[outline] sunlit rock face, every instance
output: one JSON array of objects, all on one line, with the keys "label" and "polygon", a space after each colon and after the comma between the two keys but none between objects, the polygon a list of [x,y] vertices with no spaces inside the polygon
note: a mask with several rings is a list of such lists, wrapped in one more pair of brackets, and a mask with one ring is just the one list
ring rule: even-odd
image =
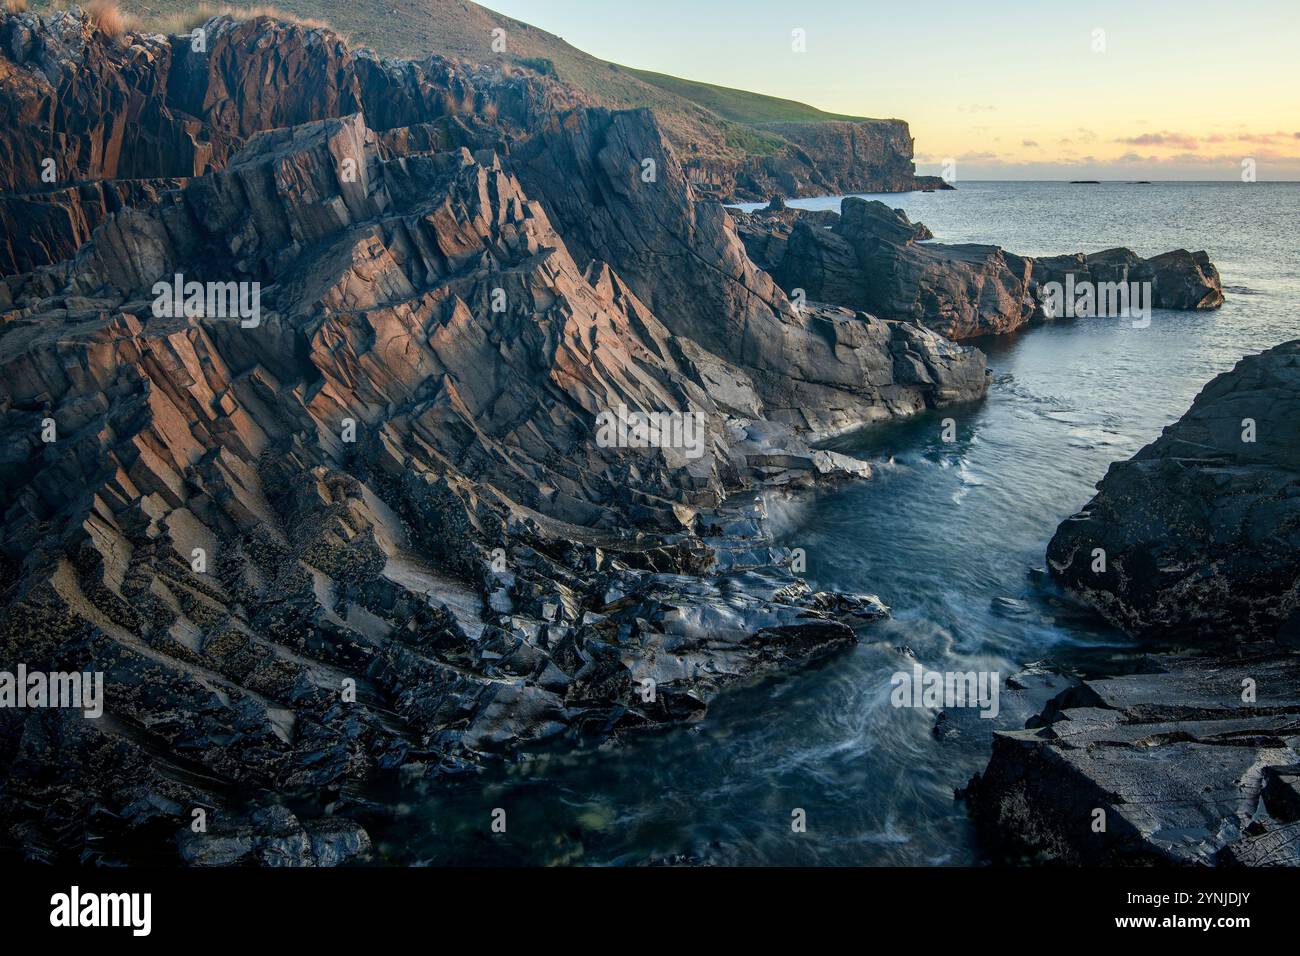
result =
[{"label": "sunlit rock face", "polygon": [[[983,395],[984,357],[919,326],[834,307],[797,307],[751,262],[722,207],[700,203],[650,113],[590,110],[552,81],[354,55],[333,34],[266,21],[209,20],[207,61],[157,36],[108,41],[77,17],[5,17],[0,97],[9,107],[53,94],[70,68],[99,70],[103,100],[64,99],[72,172],[55,192],[19,194],[41,142],[18,141],[4,157],[7,216],[20,200],[67,214],[45,219],[47,264],[10,243],[11,275],[0,281],[0,488],[5,591],[0,651],[34,670],[103,672],[104,716],[49,709],[0,711],[0,818],[9,842],[36,859],[117,859],[142,846],[195,863],[339,863],[368,851],[362,822],[274,806],[277,793],[332,798],[386,776],[435,777],[477,770],[528,749],[698,718],[720,686],[847,648],[884,607],[870,596],[813,593],[765,534],[762,502],[740,492],[869,477],[869,466],[809,443],[867,422]],[[140,130],[181,130],[204,150],[145,148]],[[195,808],[210,810],[211,830],[192,829]],[[266,72],[295,82],[254,84]],[[132,127],[108,150],[104,136]]]}]

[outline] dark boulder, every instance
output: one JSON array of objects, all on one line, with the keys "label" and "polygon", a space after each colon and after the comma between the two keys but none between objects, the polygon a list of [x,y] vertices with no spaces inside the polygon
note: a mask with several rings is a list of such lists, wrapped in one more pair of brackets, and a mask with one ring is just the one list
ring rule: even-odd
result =
[{"label": "dark boulder", "polygon": [[[966,792],[975,821],[992,847],[1003,857],[1092,865],[1223,864],[1227,865],[1300,865],[1300,836],[1294,799],[1295,764],[1300,745],[1300,655],[1255,651],[1232,659],[1168,659],[1157,672],[1084,682],[1060,694],[1027,730],[996,732],[990,764]],[[1254,698],[1242,693],[1247,680],[1258,689]]]},{"label": "dark boulder", "polygon": [[1246,358],[1208,384],[1181,419],[1130,460],[1112,465],[1091,503],[1059,527],[1047,551],[1052,575],[1118,626],[1137,634],[1174,635],[1216,644],[1230,644],[1246,636],[1295,639],[1300,605],[1300,443],[1296,424],[1300,419],[1300,340]]}]

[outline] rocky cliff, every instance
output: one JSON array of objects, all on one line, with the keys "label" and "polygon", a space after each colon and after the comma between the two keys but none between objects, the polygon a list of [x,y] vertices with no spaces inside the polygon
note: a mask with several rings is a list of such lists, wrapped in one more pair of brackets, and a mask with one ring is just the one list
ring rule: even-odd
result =
[{"label": "rocky cliff", "polygon": [[954,188],[938,176],[917,176],[913,159],[914,142],[906,121],[865,119],[849,121],[787,122],[765,123],[758,127],[761,132],[778,135],[784,144],[767,153],[712,160],[687,159],[687,173],[704,194],[735,202],[753,201],[776,195],[799,197],[865,192],[898,192]]},{"label": "rocky cliff", "polygon": [[[528,749],[694,719],[726,683],[845,648],[884,608],[869,596],[813,593],[768,539],[755,489],[869,475],[868,466],[809,444],[865,422],[983,395],[984,357],[920,326],[833,307],[797,308],[749,258],[724,209],[701,201],[650,112],[596,110],[552,80],[430,59],[417,63],[352,52],[331,32],[268,21],[209,20],[202,55],[184,38],[102,35],[77,15],[0,19],[0,113],[31,118],[4,147],[5,222],[38,223],[7,243],[10,275],[0,282],[0,554],[6,573],[0,658],[33,671],[104,674],[104,715],[54,708],[0,710],[0,843],[33,859],[113,862],[152,853],[195,863],[332,864],[364,854],[370,839],[359,788],[386,777],[434,779],[487,767]],[[39,177],[45,154],[55,157],[55,183]]]}]

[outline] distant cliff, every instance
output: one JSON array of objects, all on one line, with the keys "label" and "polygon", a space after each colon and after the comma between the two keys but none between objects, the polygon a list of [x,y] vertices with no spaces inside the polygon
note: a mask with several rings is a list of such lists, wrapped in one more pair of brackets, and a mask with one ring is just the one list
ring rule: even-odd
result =
[{"label": "distant cliff", "polygon": [[786,145],[767,155],[748,154],[733,160],[693,165],[688,159],[687,168],[697,186],[707,193],[738,200],[760,200],[775,194],[791,197],[862,192],[900,192],[921,189],[952,189],[941,177],[916,176],[913,158],[913,140],[907,122],[895,119],[864,119],[860,120],[783,122],[762,125],[759,130],[780,136]]}]

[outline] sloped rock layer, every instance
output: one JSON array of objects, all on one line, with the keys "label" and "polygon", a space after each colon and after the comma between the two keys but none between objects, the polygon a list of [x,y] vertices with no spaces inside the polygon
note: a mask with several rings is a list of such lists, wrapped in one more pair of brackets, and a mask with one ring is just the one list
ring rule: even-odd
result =
[{"label": "sloped rock layer", "polygon": [[[149,851],[194,863],[333,864],[365,853],[370,840],[347,795],[386,775],[439,777],[478,769],[527,749],[697,718],[719,687],[845,648],[884,608],[870,597],[813,593],[765,537],[762,501],[735,498],[736,491],[869,475],[867,465],[811,446],[815,439],[880,418],[982,395],[984,357],[920,327],[835,308],[797,309],[750,260],[723,209],[699,202],[649,113],[557,108],[565,94],[527,78],[491,77],[473,91],[458,68],[352,56],[322,31],[210,20],[207,73],[191,58],[141,95],[204,118],[212,157],[186,167],[140,169],[130,149],[83,149],[86,176],[179,174],[180,189],[156,183],[68,229],[73,256],[0,281],[0,548],[8,581],[0,629],[0,659],[35,670],[103,672],[104,716],[49,709],[0,711],[0,842],[33,858],[114,861]],[[600,438],[599,416],[690,415],[699,439],[640,446]],[[106,39],[68,17],[35,21],[20,86],[61,36],[84,64],[109,53]],[[252,83],[267,72],[313,78],[310,102],[290,103],[292,85]],[[171,284],[202,283],[212,298],[172,304]],[[162,47],[131,35],[137,65]],[[104,126],[66,124],[96,144]],[[306,794],[312,805],[288,812],[281,800]],[[99,179],[103,197],[123,182]]]},{"label": "sloped rock layer", "polygon": [[1060,695],[1028,730],[996,733],[990,764],[969,790],[976,822],[1003,854],[1090,865],[1300,865],[1300,805],[1296,801],[1296,766],[1300,742],[1300,655],[1259,653],[1237,658],[1170,660],[1160,672],[1086,681]]}]

